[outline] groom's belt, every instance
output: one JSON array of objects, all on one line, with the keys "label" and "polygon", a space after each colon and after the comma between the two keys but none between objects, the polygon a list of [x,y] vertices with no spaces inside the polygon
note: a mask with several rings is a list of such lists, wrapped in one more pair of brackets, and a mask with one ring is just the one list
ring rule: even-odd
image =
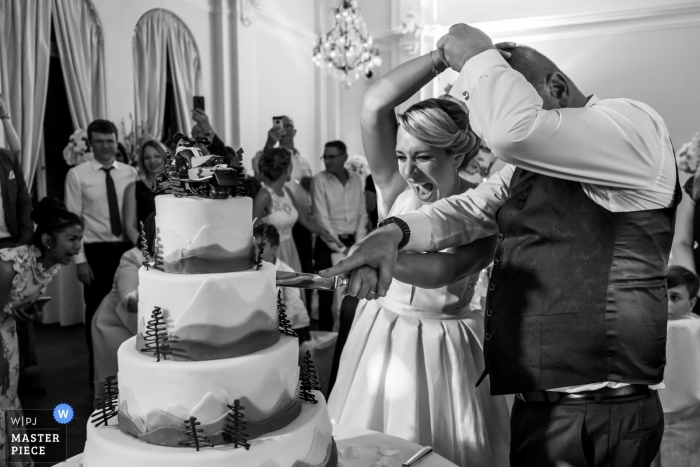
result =
[{"label": "groom's belt", "polygon": [[638,385],[634,384],[617,388],[604,388],[593,391],[584,391],[576,393],[570,393],[550,391],[537,391],[517,394],[516,397],[525,402],[555,403],[562,402],[585,402],[589,401],[600,402],[621,402],[631,400],[640,399],[652,395],[656,392],[645,385]]}]

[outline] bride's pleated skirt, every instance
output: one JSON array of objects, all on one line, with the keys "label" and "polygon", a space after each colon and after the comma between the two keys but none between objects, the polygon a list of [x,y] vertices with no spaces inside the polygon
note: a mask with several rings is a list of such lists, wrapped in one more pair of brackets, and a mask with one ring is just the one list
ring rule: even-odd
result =
[{"label": "bride's pleated skirt", "polygon": [[468,467],[491,467],[508,466],[510,433],[508,408],[504,396],[491,396],[488,376],[478,387],[474,387],[484,369],[483,351],[478,336],[482,335],[483,318],[479,311],[472,312],[462,319],[425,318],[425,314],[396,313],[381,305],[380,301],[363,301],[358,308],[358,315],[343,351],[337,378],[328,403],[329,413],[334,422],[382,432],[409,440],[424,446],[431,445],[438,454],[458,465]]}]

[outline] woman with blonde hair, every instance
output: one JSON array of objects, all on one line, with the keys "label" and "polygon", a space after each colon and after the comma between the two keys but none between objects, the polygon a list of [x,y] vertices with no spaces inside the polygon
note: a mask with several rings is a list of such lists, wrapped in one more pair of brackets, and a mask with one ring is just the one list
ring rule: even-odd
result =
[{"label": "woman with blonde hair", "polygon": [[136,211],[136,217],[138,223],[144,222],[151,213],[155,212],[155,194],[152,189],[156,182],[157,175],[165,171],[165,167],[167,150],[164,144],[154,139],[149,139],[142,144],[140,153],[137,162],[140,179],[135,185]]},{"label": "woman with blonde hair", "polygon": [[[385,298],[360,301],[352,329],[342,355],[337,379],[329,399],[329,413],[335,422],[383,432],[433,447],[438,454],[460,466],[508,466],[509,438],[509,416],[505,398],[491,396],[488,378],[475,387],[484,370],[481,337],[483,333],[483,311],[469,307],[479,271],[490,264],[497,240],[489,237],[465,246],[432,253],[399,255],[392,285]],[[365,94],[361,117],[363,144],[378,194],[379,217],[397,216],[475,187],[457,174],[478,152],[480,140],[469,128],[468,116],[460,105],[445,99],[429,99],[416,103],[397,117],[394,110],[434,78],[435,68],[446,68],[436,51],[401,65],[377,81]],[[376,298],[372,291],[361,289],[357,298]],[[364,267],[362,274],[375,274],[373,270]]]}]

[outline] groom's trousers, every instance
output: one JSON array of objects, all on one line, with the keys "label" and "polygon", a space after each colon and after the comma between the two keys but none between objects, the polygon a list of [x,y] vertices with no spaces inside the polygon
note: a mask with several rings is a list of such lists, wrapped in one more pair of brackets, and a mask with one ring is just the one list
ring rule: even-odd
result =
[{"label": "groom's trousers", "polygon": [[511,467],[581,466],[596,467],[641,467],[650,465],[659,451],[664,429],[663,411],[656,391],[650,391],[647,395],[609,400],[597,401],[526,402],[516,397],[511,416],[511,444],[510,459]]}]

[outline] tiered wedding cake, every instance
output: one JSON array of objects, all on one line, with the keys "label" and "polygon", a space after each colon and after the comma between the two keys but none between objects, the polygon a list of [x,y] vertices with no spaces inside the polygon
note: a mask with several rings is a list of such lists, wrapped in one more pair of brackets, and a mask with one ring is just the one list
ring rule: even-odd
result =
[{"label": "tiered wedding cake", "polygon": [[298,339],[279,330],[274,265],[255,262],[252,228],[252,199],[244,197],[217,199],[164,195],[156,197],[157,255],[155,266],[139,270],[138,335],[125,342],[118,351],[119,378],[106,384],[101,405],[93,415],[94,422],[89,424],[83,463],[85,467],[224,466],[255,467],[336,467],[337,455],[323,395],[306,378],[309,366],[298,367]]}]

